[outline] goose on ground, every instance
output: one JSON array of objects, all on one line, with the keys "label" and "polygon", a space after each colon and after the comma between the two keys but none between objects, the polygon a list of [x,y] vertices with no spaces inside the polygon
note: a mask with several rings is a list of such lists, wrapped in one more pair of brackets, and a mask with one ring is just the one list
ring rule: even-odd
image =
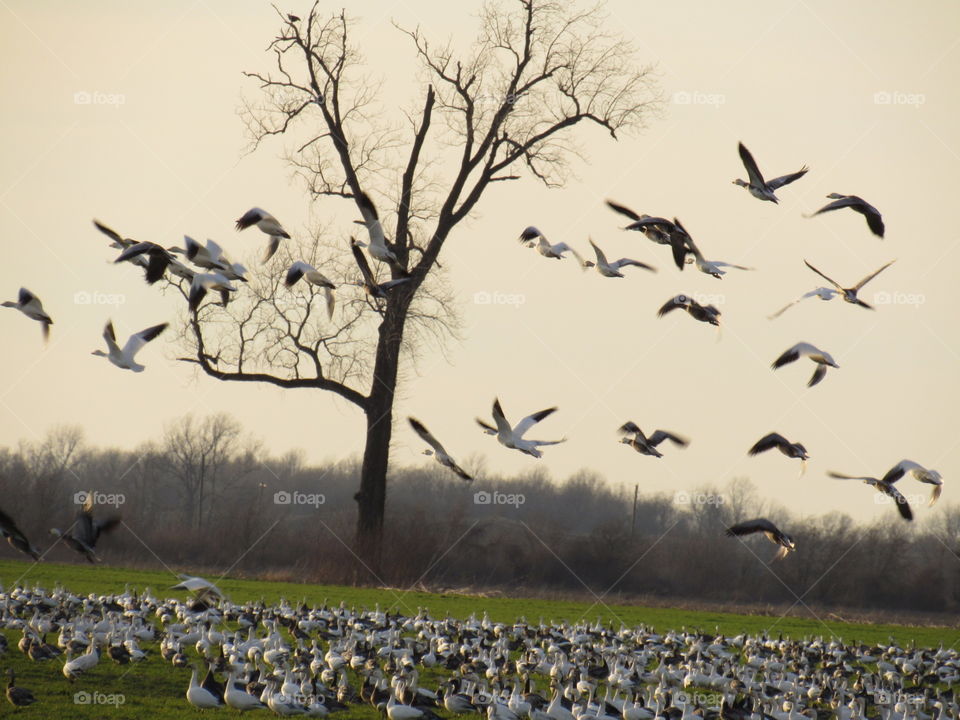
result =
[{"label": "goose on ground", "polygon": [[819,287],[806,293],[796,300],[792,301],[776,312],[768,316],[768,319],[774,319],[780,316],[788,309],[794,305],[805,299],[813,297],[818,297],[824,301],[829,301],[841,294],[833,288]]},{"label": "goose on ground", "polygon": [[608,262],[605,255],[601,249],[590,238],[589,243],[592,247],[595,253],[596,259],[596,263],[589,261],[582,261],[583,267],[591,267],[595,266],[600,274],[606,277],[612,277],[623,278],[624,276],[620,271],[621,267],[636,266],[656,273],[656,268],[644,263],[628,258],[621,258],[612,262]]},{"label": "goose on ground", "polygon": [[95,642],[91,642],[84,653],[72,658],[68,655],[67,660],[63,666],[61,672],[68,680],[73,681],[83,674],[89,672],[99,663],[100,657],[100,651]]},{"label": "goose on ground", "polygon": [[113,262],[118,263],[132,260],[137,257],[145,256],[147,260],[145,271],[145,279],[148,284],[153,284],[162,279],[168,266],[175,260],[170,252],[156,243],[144,241],[125,248]]},{"label": "goose on ground", "polygon": [[0,536],[5,537],[11,546],[20,551],[31,556],[38,562],[42,559],[39,552],[30,542],[9,515],[0,510]]},{"label": "goose on ground", "polygon": [[800,459],[802,464],[801,476],[806,468],[806,462],[810,458],[803,444],[799,443],[792,443],[783,436],[775,432],[771,432],[763,437],[754,444],[747,453],[753,456],[774,448],[778,449],[781,453],[790,458]]},{"label": "goose on ground", "polygon": [[232,670],[228,676],[224,692],[224,701],[227,706],[231,708],[242,712],[255,709],[264,709],[266,706],[255,696],[236,686],[235,675]]},{"label": "goose on ground", "polygon": [[475,421],[482,427],[487,434],[496,435],[499,442],[507,448],[514,449],[537,458],[542,457],[541,446],[553,445],[565,442],[565,439],[554,441],[525,440],[522,436],[538,423],[555,412],[559,408],[554,407],[534,413],[522,419],[512,428],[506,419],[498,399],[495,399],[492,410],[495,427],[478,418]]},{"label": "goose on ground", "polygon": [[188,298],[188,303],[190,310],[196,312],[207,293],[212,290],[219,292],[221,297],[221,307],[227,307],[231,292],[236,292],[237,288],[231,284],[229,279],[219,272],[211,273],[197,273],[192,280]]},{"label": "goose on ground", "polygon": [[260,208],[254,207],[249,210],[240,218],[236,222],[236,230],[241,231],[254,225],[269,237],[269,243],[263,261],[267,262],[276,252],[282,239],[289,239],[290,235],[280,224],[275,217]]},{"label": "goose on ground", "polygon": [[186,694],[186,698],[191,705],[200,709],[206,709],[220,707],[223,703],[219,697],[197,683],[197,670],[195,666],[192,670],[190,682]]},{"label": "goose on ground", "polygon": [[854,195],[845,195],[833,192],[825,197],[835,200],[814,213],[805,217],[809,218],[830,211],[848,207],[864,216],[871,232],[883,239],[885,230],[881,214],[876,208],[859,197]]},{"label": "goose on ground", "polygon": [[587,267],[581,255],[573,248],[563,241],[552,245],[539,229],[533,226],[529,226],[520,234],[519,239],[527,244],[528,247],[535,247],[538,252],[544,257],[556,259],[562,259],[565,257],[564,253],[569,252],[573,255],[582,269]]},{"label": "goose on ground", "polygon": [[913,519],[912,511],[907,500],[897,488],[892,484],[896,481],[886,481],[874,477],[862,476],[853,476],[835,472],[829,470],[828,476],[835,479],[848,480],[859,480],[873,487],[896,502],[898,511],[904,520],[909,521]]},{"label": "goose on ground", "polygon": [[900,479],[906,474],[910,474],[917,480],[923,483],[934,485],[928,506],[934,505],[942,493],[943,485],[942,476],[938,471],[928,469],[913,461],[906,460],[901,461],[884,475],[882,482],[893,483]]},{"label": "goose on ground", "polygon": [[21,687],[15,685],[15,671],[11,667],[7,672],[9,679],[5,693],[8,700],[11,704],[17,707],[23,707],[28,706],[37,701],[32,692],[28,689]]},{"label": "goose on ground", "polygon": [[858,291],[871,280],[895,262],[895,260],[890,261],[869,275],[865,277],[854,286],[849,288],[845,288],[810,264],[807,260],[803,260],[807,267],[826,280],[834,286],[839,294],[845,302],[858,305],[867,309],[874,309],[873,307],[857,297]]},{"label": "goose on ground", "polygon": [[361,192],[357,198],[357,202],[363,217],[363,221],[354,221],[358,224],[364,225],[367,229],[370,240],[369,244],[365,245],[371,256],[380,261],[388,264],[393,272],[400,277],[406,277],[409,273],[400,263],[396,255],[389,247],[374,204],[366,193]]},{"label": "goose on ground", "polygon": [[790,348],[780,355],[770,366],[775,370],[802,357],[808,357],[816,364],[816,368],[807,385],[809,387],[816,386],[824,377],[828,367],[840,368],[830,354],[806,342],[800,342]]},{"label": "goose on ground", "polygon": [[119,526],[122,518],[118,515],[114,515],[101,520],[93,520],[93,503],[95,494],[91,491],[86,493],[86,498],[84,503],[77,513],[74,524],[64,533],[54,527],[50,533],[62,539],[70,548],[84,556],[91,563],[101,562],[95,551],[95,546],[101,534],[109,533]]},{"label": "goose on ground", "polygon": [[284,284],[288,289],[302,279],[309,284],[322,288],[324,292],[327,309],[328,319],[332,317],[335,304],[335,298],[334,291],[336,287],[333,282],[309,264],[303,261],[296,261],[290,267],[285,275]]},{"label": "goose on ground", "polygon": [[763,518],[759,518],[735,524],[726,530],[726,536],[743,536],[761,532],[771,542],[779,546],[779,549],[773,560],[785,558],[789,552],[796,550],[796,545],[792,538],[777,527],[770,520]]},{"label": "goose on ground", "polygon": [[462,469],[445,450],[444,448],[419,420],[412,417],[408,417],[408,421],[413,429],[432,449],[427,449],[422,452],[427,455],[434,455],[437,462],[446,467],[451,469],[457,476],[466,481],[473,480],[472,476]]},{"label": "goose on ground", "polygon": [[628,445],[640,453],[658,458],[662,457],[662,453],[656,447],[665,440],[669,440],[679,447],[686,447],[689,443],[688,439],[668,431],[658,429],[648,438],[634,421],[628,421],[617,430],[622,435],[621,442]]},{"label": "goose on ground", "polygon": [[147,328],[130,336],[122,350],[117,344],[114,328],[112,322],[108,320],[103,332],[103,337],[107,344],[108,352],[96,350],[91,353],[96,356],[108,358],[111,363],[122,369],[128,369],[140,373],[146,367],[135,362],[135,357],[145,344],[153,340],[166,329],[169,323],[164,323]]},{"label": "goose on ground", "polygon": [[413,278],[407,277],[402,277],[389,280],[383,283],[377,283],[359,243],[352,237],[350,243],[352,252],[362,275],[362,285],[370,296],[379,299],[387,299],[387,291],[400,284],[410,281]]},{"label": "goose on ground", "polygon": [[719,317],[722,313],[713,305],[702,305],[692,298],[686,295],[681,294],[674,297],[667,301],[658,311],[658,317],[662,317],[673,310],[680,309],[684,310],[698,321],[708,323],[715,326],[720,326]]},{"label": "goose on ground", "polygon": [[25,288],[20,288],[17,302],[7,301],[2,303],[2,307],[10,307],[18,310],[26,316],[41,323],[44,340],[49,338],[50,327],[53,323],[52,319],[43,309],[42,303],[38,297]]},{"label": "goose on ground", "polygon": [[733,183],[746,189],[755,197],[759,199],[779,203],[774,191],[795,181],[807,173],[809,169],[805,166],[796,172],[765,181],[753,157],[741,141],[738,146],[739,155],[747,172],[749,180],[735,179]]}]

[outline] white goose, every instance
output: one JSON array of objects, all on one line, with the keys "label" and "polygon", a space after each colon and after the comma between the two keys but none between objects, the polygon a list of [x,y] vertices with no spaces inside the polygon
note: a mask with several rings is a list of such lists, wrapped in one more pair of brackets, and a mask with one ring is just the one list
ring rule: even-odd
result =
[{"label": "white goose", "polygon": [[886,483],[893,483],[902,478],[905,474],[909,474],[922,483],[934,485],[928,505],[933,506],[942,494],[943,486],[942,475],[937,471],[928,469],[913,461],[905,459],[901,461],[883,476],[882,481]]},{"label": "white goose", "polygon": [[[466,481],[472,481],[473,477],[461,468],[423,424],[419,422],[416,418],[408,417],[408,421],[413,429],[421,438],[430,445],[432,449],[427,449],[422,452],[427,455],[434,455],[435,459],[442,465],[451,469],[457,476]],[[434,663],[437,661],[434,657]]]},{"label": "white goose", "polygon": [[122,369],[128,369],[138,373],[144,370],[145,366],[139,364],[135,361],[135,357],[145,344],[153,340],[166,329],[169,323],[164,323],[150,327],[130,336],[122,350],[117,344],[112,321],[108,321],[104,329],[103,336],[109,351],[105,353],[101,350],[95,350],[91,354],[100,357],[105,357],[116,366]]},{"label": "white goose", "polygon": [[309,284],[314,285],[323,289],[327,308],[328,318],[332,318],[335,304],[335,298],[334,291],[336,287],[333,282],[309,264],[303,261],[296,261],[290,267],[285,275],[284,284],[288,289],[302,279]]},{"label": "white goose", "polygon": [[63,676],[72,681],[81,675],[91,670],[99,663],[100,655],[99,650],[92,642],[85,653],[72,659],[68,658],[62,669]]},{"label": "white goose", "polygon": [[192,592],[200,599],[206,599],[207,597],[222,598],[223,594],[217,586],[204,578],[181,574],[177,577],[182,581],[171,587],[172,590],[186,590]]},{"label": "white goose", "polygon": [[375,205],[366,193],[361,192],[357,198],[357,202],[364,220],[355,222],[366,227],[370,240],[369,244],[357,243],[362,247],[366,247],[371,256],[389,265],[395,274],[403,277],[408,274],[406,270],[400,263],[394,252],[388,247],[386,239]]},{"label": "white goose", "polygon": [[812,387],[819,383],[824,377],[828,367],[840,368],[830,354],[806,342],[800,342],[784,352],[770,366],[775,370],[802,357],[809,357],[817,366],[807,386]]},{"label": "white goose", "polygon": [[818,297],[823,301],[829,301],[841,294],[836,289],[825,287],[819,287],[806,293],[799,298],[791,302],[773,314],[768,316],[768,319],[774,319],[780,316],[789,308],[805,299],[814,297]]},{"label": "white goose", "polygon": [[569,252],[575,257],[582,270],[588,267],[585,263],[582,257],[574,248],[563,242],[551,244],[539,229],[534,226],[529,226],[520,234],[520,240],[526,243],[528,247],[535,247],[538,253],[545,257],[555,259],[562,259],[565,257],[564,253]]},{"label": "white goose", "polygon": [[46,341],[49,337],[50,326],[54,323],[45,311],[39,298],[35,295],[25,288],[20,288],[18,295],[18,301],[14,302],[10,301],[6,301],[2,303],[2,307],[9,307],[17,309],[26,316],[41,323],[42,327],[43,336]]},{"label": "white goose", "polygon": [[608,262],[605,255],[601,249],[590,238],[589,243],[593,247],[596,257],[596,263],[589,261],[583,262],[584,267],[591,267],[595,266],[600,274],[606,277],[614,277],[621,278],[625,276],[620,272],[620,268],[630,266],[637,266],[648,270],[652,272],[656,272],[656,268],[635,260],[627,258],[622,258],[612,262]]},{"label": "white goose", "polygon": [[255,709],[262,709],[266,707],[257,697],[236,687],[235,682],[235,676],[234,672],[230,672],[225,686],[224,695],[225,704],[231,708],[241,711],[245,711]]},{"label": "white goose", "polygon": [[186,693],[186,698],[190,704],[200,709],[206,709],[218,707],[222,705],[220,698],[197,683],[197,669],[193,666],[190,683]]},{"label": "white goose", "polygon": [[221,306],[226,307],[229,301],[229,293],[237,290],[226,276],[219,272],[212,273],[197,273],[191,283],[188,303],[191,311],[196,312],[208,291],[213,290],[218,291],[221,296]]},{"label": "white goose", "polygon": [[226,257],[221,246],[213,240],[208,239],[205,246],[200,245],[197,241],[190,237],[185,235],[184,240],[185,249],[174,246],[167,249],[173,253],[183,254],[195,265],[202,268],[219,272],[229,279],[246,282],[245,276],[247,269],[242,264],[230,262]]},{"label": "white goose", "polygon": [[492,426],[478,418],[476,422],[482,427],[487,434],[496,435],[499,442],[507,448],[514,449],[537,458],[543,457],[538,447],[562,443],[565,439],[554,441],[541,441],[524,439],[523,435],[535,425],[556,411],[556,407],[551,408],[534,413],[524,418],[512,428],[506,419],[498,399],[495,399],[493,406],[493,417],[496,427]]},{"label": "white goose", "polygon": [[263,232],[269,236],[269,243],[264,258],[264,262],[268,261],[276,252],[282,239],[289,239],[290,235],[280,224],[275,217],[260,208],[254,207],[249,210],[240,218],[236,222],[236,230],[241,231],[251,226],[255,225]]}]

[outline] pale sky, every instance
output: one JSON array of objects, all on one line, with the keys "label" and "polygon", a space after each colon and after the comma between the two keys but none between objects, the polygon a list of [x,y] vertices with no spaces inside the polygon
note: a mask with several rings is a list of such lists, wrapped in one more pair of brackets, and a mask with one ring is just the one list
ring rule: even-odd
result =
[{"label": "pale sky", "polygon": [[[749,476],[763,494],[805,515],[841,509],[862,520],[895,515],[892,506],[875,504],[870,488],[826,479],[826,470],[879,476],[904,457],[937,469],[946,477],[945,503],[960,464],[957,370],[960,346],[954,299],[960,236],[952,216],[960,182],[960,108],[956,79],[960,63],[960,5],[938,2],[617,2],[609,2],[610,25],[636,43],[638,63],[656,63],[666,105],[644,133],[615,142],[590,127],[576,131],[586,157],[565,189],[547,191],[531,178],[496,185],[448,241],[441,257],[465,324],[443,354],[431,348],[400,390],[391,460],[395,466],[432,462],[402,418],[418,416],[468,469],[482,456],[489,472],[508,475],[543,466],[558,480],[582,468],[642,491],[669,492]],[[268,209],[298,238],[315,222],[343,211],[343,200],[310,201],[281,158],[282,140],[243,156],[247,141],[237,112],[243,96],[256,97],[256,86],[241,71],[270,69],[273,60],[264,50],[277,31],[278,20],[267,2],[0,2],[0,88],[6,110],[1,117],[0,229],[7,241],[0,300],[14,300],[21,285],[38,294],[55,323],[46,348],[37,324],[10,310],[0,313],[5,350],[0,360],[1,442],[40,437],[54,423],[80,424],[92,445],[133,446],[188,412],[230,412],[277,455],[301,447],[314,463],[362,453],[364,420],[359,410],[327,393],[213,381],[180,361],[172,332],[141,352],[146,373],[127,373],[92,355],[108,317],[121,336],[179,316],[181,300],[146,286],[135,268],[110,264],[115,255],[90,222],[95,216],[125,235],[172,246],[188,235],[214,239],[250,268],[260,261],[264,237],[255,230],[236,234],[233,221],[252,205]],[[479,2],[350,2],[371,77],[384,79],[384,107],[421,103],[410,42],[391,25],[420,26],[430,38],[471,37]],[[602,204],[609,197],[651,215],[679,216],[708,258],[752,266],[756,272],[732,271],[722,280],[673,267],[667,250],[620,228],[625,222]],[[607,279],[540,256],[516,242],[520,230],[533,223],[551,239],[589,250],[590,235],[614,258],[628,256],[656,265],[658,274],[627,268],[625,279]],[[506,449],[477,429],[473,417],[487,417],[496,395],[513,421],[537,409],[560,406],[532,435],[570,439],[536,460]],[[806,300],[772,323],[765,316],[823,282],[803,265],[804,258],[848,286],[892,259],[898,260],[861,293],[869,303],[881,292],[894,301],[871,312],[837,301]],[[779,191],[780,206],[758,201],[730,182],[745,175],[735,148],[742,139],[769,178],[810,165],[809,175]],[[627,420],[689,436],[689,449],[666,448],[660,461],[618,445],[615,429]],[[841,366],[814,389],[805,388],[813,366],[806,360],[773,372],[768,365],[784,350],[802,339],[829,351]],[[887,238],[879,241],[852,210],[805,220],[833,191],[863,196],[885,214]],[[658,320],[656,309],[680,292],[719,295],[723,335],[679,312]],[[806,445],[812,458],[806,477],[797,481],[798,465],[776,452],[748,459],[746,449],[772,429]],[[475,293],[521,295],[522,305],[476,304]],[[123,296],[121,305],[75,304],[76,293]],[[310,4],[293,3],[282,9],[306,16]],[[904,480],[903,492],[926,493],[926,487]],[[921,519],[939,511],[919,507]]]}]

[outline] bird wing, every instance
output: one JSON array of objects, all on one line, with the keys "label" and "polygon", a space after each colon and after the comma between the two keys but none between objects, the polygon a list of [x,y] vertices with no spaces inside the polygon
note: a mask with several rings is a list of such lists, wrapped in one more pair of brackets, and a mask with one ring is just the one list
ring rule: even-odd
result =
[{"label": "bird wing", "polygon": [[373,276],[369,265],[362,251],[357,244],[355,240],[351,237],[351,249],[355,259],[364,278],[364,283],[369,286],[377,285]]},{"label": "bird wing", "polygon": [[683,295],[678,295],[667,301],[658,311],[658,318],[678,308],[686,308],[689,300]]},{"label": "bird wing", "polygon": [[684,447],[689,444],[689,440],[683,437],[664,430],[658,429],[652,434],[648,440],[648,445],[655,447],[661,443],[664,440],[668,439],[678,446]]},{"label": "bird wing", "polygon": [[641,220],[641,216],[632,210],[622,205],[613,202],[609,200],[606,200],[607,206],[613,210],[635,221]]},{"label": "bird wing", "polygon": [[842,292],[843,288],[834,280],[830,278],[809,263],[808,261],[804,260],[805,265],[810,269],[833,285],[837,289]]},{"label": "bird wing", "polygon": [[593,247],[597,261],[597,265],[607,265],[606,257],[602,250],[590,239],[589,243]]},{"label": "bird wing", "polygon": [[432,435],[423,424],[413,417],[408,417],[408,422],[417,434],[427,443],[432,447],[437,454],[447,454],[443,447]]},{"label": "bird wing", "polygon": [[263,262],[267,262],[276,252],[279,248],[280,242],[283,236],[279,235],[270,235],[267,247],[264,255]]},{"label": "bird wing", "polygon": [[512,434],[513,430],[506,419],[498,398],[496,398],[493,405],[492,412],[493,418],[496,425],[498,434],[502,433],[508,435]]},{"label": "bird wing", "polygon": [[818,215],[822,213],[827,212],[846,207],[860,206],[863,201],[859,198],[855,196],[844,196],[834,200],[821,208],[814,213],[810,217]]},{"label": "bird wing", "polygon": [[583,259],[579,252],[565,242],[561,242],[551,247],[553,252],[559,255],[565,252],[569,251],[577,260],[582,269],[585,269]]},{"label": "bird wing", "polygon": [[865,476],[852,476],[832,471],[828,471],[827,474],[830,478],[845,480],[858,480],[866,482],[870,484],[876,483],[878,479]]},{"label": "bird wing", "polygon": [[751,455],[756,455],[775,447],[783,447],[789,445],[789,442],[780,434],[774,432],[766,435],[759,440],[752,446],[748,452]]},{"label": "bird wing", "polygon": [[91,512],[88,505],[85,504],[77,513],[76,519],[71,534],[75,538],[88,547],[92,548],[95,543],[95,536],[94,525]]},{"label": "bird wing", "polygon": [[758,532],[769,532],[778,535],[782,535],[781,531],[770,521],[764,518],[759,518],[742,522],[729,527],[725,533],[729,536],[739,536],[752,534]]},{"label": "bird wing", "polygon": [[108,236],[112,240],[120,245],[124,246],[129,244],[129,242],[120,236],[117,232],[101,223],[94,218],[93,223],[98,230]]},{"label": "bird wing", "polygon": [[513,428],[514,435],[518,438],[522,438],[525,433],[532,427],[556,411],[558,407],[552,407],[532,414],[525,417]]},{"label": "bird wing", "polygon": [[757,187],[764,187],[766,184],[760,171],[751,153],[741,142],[738,147],[738,151],[743,164],[747,172],[751,184]]},{"label": "bird wing", "polygon": [[766,183],[770,190],[774,190],[791,183],[803,176],[808,172],[808,168],[805,166],[799,171],[772,179]]},{"label": "bird wing", "polygon": [[375,206],[370,198],[365,192],[361,192],[357,197],[357,203],[364,219],[363,222],[367,229],[370,237],[371,245],[387,250],[386,239]]},{"label": "bird wing", "polygon": [[324,286],[323,288],[327,309],[328,319],[332,319],[332,317],[336,303],[334,290],[330,287]]},{"label": "bird wing", "polygon": [[[101,534],[108,534],[117,528],[121,523],[121,518],[119,514],[93,523],[94,535],[94,543],[99,538]],[[87,543],[92,547],[93,547],[93,543]]]},{"label": "bird wing", "polygon": [[622,258],[610,264],[613,267],[618,269],[627,266],[635,266],[643,268],[656,273],[656,268],[642,262],[627,258]]},{"label": "bird wing", "polygon": [[298,261],[291,265],[286,274],[284,282],[286,287],[290,287],[300,280],[306,272],[310,269],[308,265],[302,261]]},{"label": "bird wing", "polygon": [[21,307],[25,307],[31,303],[36,302],[38,306],[40,303],[39,298],[26,288],[20,288],[18,295],[18,303]]},{"label": "bird wing", "polygon": [[646,438],[641,429],[634,421],[626,421],[618,430],[619,433],[627,435],[632,434],[637,435],[642,438],[646,443]]},{"label": "bird wing", "polygon": [[659,227],[668,232],[675,230],[675,223],[663,217],[646,217],[638,220],[625,227],[626,230],[636,230],[641,231],[646,228],[654,226]]},{"label": "bird wing", "polygon": [[497,428],[482,420],[476,417],[475,420],[484,430],[490,434],[497,434]]},{"label": "bird wing", "polygon": [[895,500],[897,504],[897,509],[904,520],[911,521],[913,517],[912,511],[907,500],[902,494],[894,485],[880,481],[876,486],[879,491]]},{"label": "bird wing", "polygon": [[911,469],[910,465],[915,464],[907,460],[902,460],[895,466],[888,471],[881,479],[881,481],[888,484],[892,484],[901,479],[907,471]]},{"label": "bird wing", "polygon": [[152,242],[144,241],[129,246],[124,249],[114,262],[117,263],[129,260],[137,256],[148,252],[156,245]]},{"label": "bird wing", "polygon": [[123,350],[123,355],[132,361],[136,355],[143,346],[154,339],[167,328],[168,323],[163,323],[148,328],[130,336]]},{"label": "bird wing", "polygon": [[859,291],[862,287],[888,267],[893,264],[897,260],[892,260],[883,266],[869,275],[864,278],[858,283],[853,287],[854,291]]},{"label": "bird wing", "polygon": [[116,340],[115,332],[111,321],[108,321],[104,328],[103,337],[108,347],[108,351],[111,353],[115,352],[119,354],[120,350]]},{"label": "bird wing", "polygon": [[530,241],[537,238],[544,238],[543,234],[534,226],[529,226],[523,230],[519,237],[519,240],[524,241]]},{"label": "bird wing", "polygon": [[798,343],[787,350],[776,359],[772,365],[774,369],[781,367],[786,364],[796,361],[801,356],[810,354],[817,349],[807,343]]},{"label": "bird wing", "polygon": [[864,213],[868,226],[873,233],[883,239],[885,229],[881,214],[872,206],[864,202],[865,208]]},{"label": "bird wing", "polygon": [[243,230],[259,222],[263,219],[270,216],[269,214],[259,208],[254,207],[249,210],[240,218],[236,222],[236,230]]},{"label": "bird wing", "polygon": [[816,368],[807,385],[808,387],[812,387],[818,384],[825,377],[827,370],[827,365],[822,363],[817,363]]}]

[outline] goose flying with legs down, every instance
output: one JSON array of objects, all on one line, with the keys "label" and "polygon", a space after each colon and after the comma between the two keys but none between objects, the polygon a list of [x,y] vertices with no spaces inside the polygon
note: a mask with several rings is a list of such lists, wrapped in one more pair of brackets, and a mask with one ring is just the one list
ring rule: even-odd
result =
[{"label": "goose flying with legs down", "polygon": [[575,257],[582,270],[588,267],[579,253],[565,242],[551,244],[543,234],[535,226],[529,226],[523,231],[519,237],[521,241],[526,243],[528,247],[535,247],[542,256],[555,259],[562,259],[565,257],[564,253],[569,252]]},{"label": "goose flying with legs down", "polygon": [[796,549],[796,545],[792,538],[777,527],[770,521],[764,518],[759,518],[735,524],[726,530],[726,536],[743,536],[761,532],[771,542],[780,547],[773,560],[780,560]]},{"label": "goose flying with legs down", "polygon": [[713,305],[702,305],[690,297],[682,294],[674,297],[667,301],[658,311],[658,317],[662,317],[673,310],[680,309],[684,310],[698,321],[708,323],[716,326],[720,325],[719,319],[721,312]]},{"label": "goose flying with legs down", "polygon": [[33,557],[35,561],[40,561],[41,557],[39,552],[26,537],[9,515],[0,510],[0,536],[5,537],[10,545],[14,548]]},{"label": "goose flying with legs down", "polygon": [[943,489],[942,475],[937,471],[928,469],[915,462],[906,459],[901,461],[884,475],[882,482],[893,483],[900,479],[906,474],[910,474],[917,480],[923,483],[934,485],[928,506],[933,506],[940,496]]},{"label": "goose flying with legs down", "polygon": [[50,328],[53,322],[49,315],[44,311],[42,304],[39,298],[31,292],[25,288],[20,288],[17,302],[7,301],[2,303],[2,307],[8,307],[16,309],[29,318],[37,321],[42,324],[42,333],[45,341],[49,338]]},{"label": "goose flying with legs down", "polygon": [[130,336],[122,350],[117,343],[112,321],[108,321],[103,332],[103,337],[106,342],[108,350],[105,354],[102,350],[95,350],[91,354],[96,356],[108,358],[111,363],[122,369],[128,369],[140,373],[146,367],[135,362],[135,357],[145,344],[153,340],[166,329],[169,323],[164,323],[147,328]]},{"label": "goose flying with legs down", "polygon": [[387,281],[383,283],[377,283],[359,243],[352,237],[350,243],[352,253],[362,274],[362,280],[361,284],[370,296],[380,299],[387,299],[387,291],[396,286],[402,283],[410,281],[413,278],[407,277],[403,277]]},{"label": "goose flying with legs down", "polygon": [[121,519],[119,515],[114,515],[101,520],[94,520],[93,513],[94,492],[86,492],[86,498],[81,508],[77,513],[74,524],[66,533],[54,528],[50,530],[51,534],[62,539],[70,548],[84,556],[91,563],[101,562],[95,551],[95,547],[99,538],[103,534],[109,533],[119,526]]},{"label": "goose flying with legs down", "polygon": [[451,469],[457,476],[466,481],[470,481],[474,479],[457,464],[445,449],[427,429],[423,424],[419,422],[416,418],[408,417],[408,421],[413,429],[432,449],[425,449],[423,453],[429,455],[433,455],[439,464]]},{"label": "goose flying with legs down", "polygon": [[634,421],[628,421],[617,430],[621,434],[625,436],[621,438],[621,443],[627,444],[641,454],[662,458],[662,453],[656,448],[665,440],[669,440],[674,444],[680,447],[685,447],[689,444],[689,440],[676,434],[663,430],[658,429],[648,438]]},{"label": "goose flying with legs down", "polygon": [[551,408],[534,413],[522,419],[512,428],[506,419],[498,399],[495,399],[492,410],[495,427],[477,417],[476,422],[482,427],[487,434],[496,435],[499,442],[507,448],[514,449],[537,458],[542,457],[541,446],[552,445],[562,443],[565,439],[554,441],[544,441],[523,439],[523,435],[535,425],[556,411],[556,407]]},{"label": "goose flying with legs down", "polygon": [[386,263],[390,266],[393,273],[401,277],[406,277],[409,273],[400,263],[394,252],[389,248],[375,205],[366,193],[362,193],[356,198],[363,217],[363,221],[354,221],[358,224],[364,225],[367,229],[370,240],[369,245],[359,244],[366,247],[371,256],[380,261]]},{"label": "goose flying with legs down", "polygon": [[805,166],[796,172],[765,181],[751,153],[741,142],[738,146],[738,152],[748,175],[749,182],[738,178],[731,182],[737,185],[746,188],[754,198],[779,203],[774,191],[795,181],[807,173],[809,169]]},{"label": "goose flying with legs down", "polygon": [[829,477],[836,479],[847,480],[859,480],[873,487],[880,492],[894,500],[897,504],[897,508],[902,518],[907,521],[911,521],[913,517],[912,511],[907,500],[902,494],[894,485],[894,481],[887,481],[873,477],[863,476],[853,476],[831,471],[827,473]]},{"label": "goose flying with legs down", "polygon": [[823,213],[847,207],[863,215],[871,232],[882,239],[884,235],[885,229],[881,214],[876,208],[859,197],[854,195],[845,195],[838,193],[831,193],[825,197],[835,200],[814,213],[804,217],[811,218]]},{"label": "goose flying with legs down", "polygon": [[811,344],[801,341],[783,353],[770,365],[775,370],[802,357],[809,357],[817,366],[807,385],[811,387],[816,386],[824,377],[828,367],[840,368],[830,354],[817,348]]},{"label": "goose flying with legs down", "polygon": [[845,288],[810,264],[807,260],[803,260],[808,268],[826,280],[834,286],[844,301],[849,303],[858,305],[864,308],[873,310],[873,307],[857,297],[858,291],[871,280],[896,261],[892,260],[869,275],[864,278],[854,286],[849,288]]},{"label": "goose flying with legs down", "polygon": [[254,225],[269,237],[269,242],[263,262],[267,262],[276,252],[282,239],[289,239],[290,235],[280,224],[274,216],[259,208],[254,207],[249,210],[240,218],[236,222],[236,230],[241,231]]},{"label": "goose flying with legs down", "polygon": [[335,304],[335,298],[334,291],[337,286],[311,265],[303,261],[296,261],[288,270],[285,276],[284,283],[288,289],[302,279],[309,284],[322,288],[324,292],[327,309],[328,319],[332,318]]},{"label": "goose flying with legs down", "polygon": [[595,266],[600,274],[605,277],[610,277],[623,278],[624,276],[619,270],[624,267],[635,266],[648,270],[652,272],[656,272],[655,268],[644,263],[628,258],[622,258],[612,262],[608,262],[605,255],[601,249],[590,238],[589,243],[595,252],[596,262],[586,261],[582,263],[584,267],[591,267]]},{"label": "goose flying with legs down", "polygon": [[805,472],[807,460],[809,456],[803,444],[799,443],[792,443],[780,434],[775,432],[771,432],[763,437],[754,444],[747,453],[753,456],[774,448],[778,449],[781,453],[790,458],[800,459],[802,464],[801,475]]}]

